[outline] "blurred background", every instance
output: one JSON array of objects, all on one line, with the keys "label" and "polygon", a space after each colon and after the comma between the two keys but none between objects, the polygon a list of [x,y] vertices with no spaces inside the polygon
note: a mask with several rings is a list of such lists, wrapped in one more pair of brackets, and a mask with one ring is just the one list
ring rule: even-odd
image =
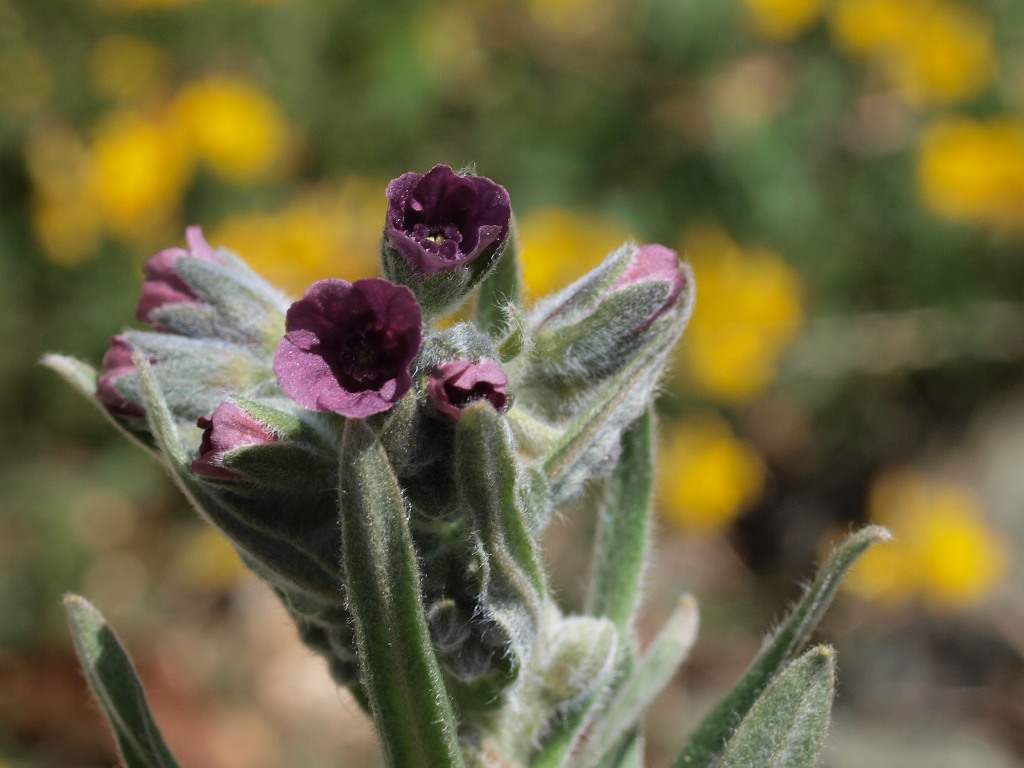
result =
[{"label": "blurred background", "polygon": [[[227,544],[194,517],[154,464],[115,435],[73,392],[35,364],[47,349],[98,361],[110,337],[132,318],[143,260],[199,222],[213,244],[231,247],[291,293],[320,277],[373,275],[388,178],[440,162],[475,168],[508,187],[517,211],[529,294],[538,297],[579,275],[625,238],[672,244],[694,264],[700,289],[697,309],[663,392],[657,552],[641,634],[648,638],[682,590],[700,598],[703,628],[694,656],[650,716],[650,764],[666,765],[697,718],[733,682],[836,535],[868,520],[891,526],[897,541],[870,553],[851,575],[821,634],[841,653],[839,694],[826,766],[999,767],[1024,764],[1024,119],[1024,4],[1013,0],[464,0],[412,3],[221,0],[0,0],[0,420],[0,767],[112,765],[111,744],[72,657],[59,601],[64,590],[81,591],[105,611],[132,651],[169,742],[187,766],[216,768],[377,765],[372,729],[348,695],[335,689],[267,591],[244,572]],[[589,516],[577,513],[552,529],[556,584],[570,607],[580,598]]]}]

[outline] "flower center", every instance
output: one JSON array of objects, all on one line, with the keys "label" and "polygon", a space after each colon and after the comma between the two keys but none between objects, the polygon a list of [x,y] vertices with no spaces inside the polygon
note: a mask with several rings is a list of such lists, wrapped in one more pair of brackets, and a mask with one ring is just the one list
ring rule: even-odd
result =
[{"label": "flower center", "polygon": [[459,247],[462,241],[462,234],[454,224],[430,225],[419,223],[412,228],[412,237],[427,251],[437,255],[444,259],[451,260],[457,259],[460,252]]},{"label": "flower center", "polygon": [[352,391],[363,391],[377,388],[393,376],[393,364],[389,354],[391,345],[387,334],[371,329],[367,329],[349,334],[341,341],[338,358],[342,374],[346,380],[344,385]]}]

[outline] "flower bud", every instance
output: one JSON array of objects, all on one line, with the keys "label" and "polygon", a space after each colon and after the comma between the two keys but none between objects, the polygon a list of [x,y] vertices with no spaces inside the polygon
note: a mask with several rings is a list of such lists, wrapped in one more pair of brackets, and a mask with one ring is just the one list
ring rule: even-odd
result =
[{"label": "flower bud", "polygon": [[490,270],[502,253],[509,237],[511,210],[509,195],[505,189],[486,177],[456,173],[449,166],[439,165],[424,174],[409,172],[391,181],[386,192],[388,202],[383,241],[383,270],[387,279],[410,286],[428,314],[439,313],[461,299]]},{"label": "flower bud", "polygon": [[477,400],[487,400],[498,412],[503,410],[508,406],[507,377],[499,364],[492,360],[486,359],[477,362],[459,360],[441,365],[430,375],[427,386],[427,391],[435,410],[453,422],[458,422],[462,414],[462,410],[470,403]]},{"label": "flower bud", "polygon": [[680,262],[675,252],[663,246],[653,245],[627,245],[610,255],[602,265],[569,287],[539,305],[530,320],[533,341],[531,378],[552,383],[575,385],[588,385],[605,378],[620,369],[648,343],[665,335],[678,336],[685,324],[693,304],[693,280],[689,268]]},{"label": "flower bud", "polygon": [[215,409],[209,418],[200,417],[196,424],[203,430],[203,434],[198,458],[192,462],[191,467],[193,472],[203,478],[222,481],[239,481],[244,477],[237,471],[224,466],[224,456],[229,452],[247,446],[268,444],[276,441],[276,436],[264,425],[234,403],[224,402]]},{"label": "flower bud", "polygon": [[351,283],[341,280],[322,280],[311,285],[304,297],[289,308],[286,318],[286,332],[277,349],[273,366],[280,388],[301,407],[316,411],[332,411],[351,418],[364,418],[390,409],[411,387],[410,365],[420,349],[422,328],[421,311],[411,291],[381,279],[366,279]]},{"label": "flower bud", "polygon": [[137,374],[132,358],[132,347],[120,336],[114,336],[102,359],[100,373],[97,380],[96,397],[112,415],[120,417],[141,418],[145,416],[144,409],[124,396],[117,386],[117,382],[125,376]]},{"label": "flower bud", "polygon": [[217,254],[204,238],[201,228],[197,226],[191,226],[186,229],[187,249],[179,248],[171,248],[160,251],[149,259],[144,266],[144,279],[141,296],[136,309],[136,316],[139,321],[148,323],[161,330],[163,325],[153,316],[156,311],[167,305],[184,303],[194,303],[198,301],[192,290],[178,272],[178,262],[184,257],[190,257],[213,263],[219,262]]}]

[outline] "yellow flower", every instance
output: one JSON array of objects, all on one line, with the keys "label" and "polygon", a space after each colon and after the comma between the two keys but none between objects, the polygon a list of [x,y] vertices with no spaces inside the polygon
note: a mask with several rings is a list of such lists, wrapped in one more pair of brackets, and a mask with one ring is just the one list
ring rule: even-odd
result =
[{"label": "yellow flower", "polygon": [[256,213],[238,214],[227,217],[211,236],[211,241],[235,251],[249,262],[254,269],[273,283],[294,294],[299,294],[315,280],[333,277],[352,280],[375,275],[378,271],[379,245],[385,210],[383,184],[361,179],[349,179],[338,189],[314,190],[301,196],[282,210],[272,213]]},{"label": "yellow flower", "polygon": [[98,124],[92,145],[90,191],[109,229],[118,236],[129,238],[145,236],[166,225],[177,212],[191,174],[192,162],[186,144],[171,122],[162,118],[123,108],[113,113]]},{"label": "yellow flower", "polygon": [[980,93],[994,80],[996,61],[990,25],[974,12],[960,6],[938,2],[929,5],[928,11],[917,19],[905,48],[892,56],[887,68],[894,83],[909,103],[922,105],[959,103]]},{"label": "yellow flower", "polygon": [[141,38],[123,35],[109,35],[99,41],[90,54],[88,65],[91,81],[98,92],[106,97],[123,101],[137,100],[155,92],[165,78],[168,64],[166,57],[157,47]]},{"label": "yellow flower", "polygon": [[839,0],[832,16],[832,30],[838,45],[851,53],[874,61],[888,77],[906,101],[918,105],[939,105],[956,103],[980,94],[993,80],[996,68],[996,57],[990,23],[971,9],[951,0]]},{"label": "yellow flower", "polygon": [[45,127],[30,134],[25,147],[26,164],[32,181],[31,220],[36,236],[47,258],[58,264],[71,265],[82,262],[95,252],[101,232],[100,215],[89,192],[90,164],[88,151],[81,139],[69,129],[61,127]]},{"label": "yellow flower", "polygon": [[758,499],[762,490],[764,470],[761,460],[755,450],[735,437],[727,423],[715,414],[687,420],[671,428],[665,437],[659,458],[658,489],[659,507],[669,521],[687,530],[702,533],[712,533],[721,530],[730,524],[747,508]]},{"label": "yellow flower", "polygon": [[997,119],[984,122],[966,118],[949,118],[936,123],[925,132],[921,140],[917,166],[917,181],[920,194],[926,206],[939,215],[957,221],[987,225],[998,229],[1020,227],[1024,213],[1024,121],[1013,119]]},{"label": "yellow flower", "polygon": [[813,25],[821,15],[824,0],[745,0],[745,4],[747,15],[755,31],[761,36],[771,40],[784,41],[793,39]]},{"label": "yellow flower", "polygon": [[830,19],[832,34],[838,45],[851,54],[859,56],[870,56],[884,54],[895,48],[908,37],[915,20],[915,11],[920,4],[917,0],[836,0]]},{"label": "yellow flower", "polygon": [[552,207],[535,209],[527,213],[518,223],[518,236],[526,292],[530,297],[539,298],[562,288],[597,265],[612,251],[628,239],[628,230],[603,218]]},{"label": "yellow flower", "polygon": [[681,249],[694,268],[697,288],[697,303],[685,338],[679,349],[691,382],[699,391],[725,402],[745,402],[763,392],[775,378],[778,356],[798,332],[802,319],[802,287],[798,274],[772,251],[761,249],[743,250],[717,227],[691,230],[684,237]]},{"label": "yellow flower", "polygon": [[875,482],[870,497],[869,515],[872,521],[887,526],[894,534],[893,543],[871,549],[851,571],[845,583],[847,589],[863,597],[900,604],[918,595],[934,608],[953,610],[965,608],[984,600],[998,587],[1007,569],[1007,552],[1003,543],[987,525],[977,501],[965,488],[907,471],[885,474]]},{"label": "yellow flower", "polygon": [[288,143],[288,127],[278,108],[263,91],[245,80],[224,76],[214,76],[184,87],[175,102],[175,112],[193,143],[196,153],[221,178],[236,184],[249,184],[266,178],[279,166],[286,152]]}]

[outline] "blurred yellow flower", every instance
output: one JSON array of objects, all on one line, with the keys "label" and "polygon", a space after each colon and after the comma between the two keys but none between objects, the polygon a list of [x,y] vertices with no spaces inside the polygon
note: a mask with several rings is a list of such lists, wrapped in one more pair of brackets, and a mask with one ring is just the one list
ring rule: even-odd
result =
[{"label": "blurred yellow flower", "polygon": [[21,44],[11,45],[5,44],[0,53],[0,114],[22,116],[33,112],[46,104],[52,91],[52,73],[49,64],[39,51],[32,47]]},{"label": "blurred yellow flower", "polygon": [[819,19],[825,0],[744,0],[747,15],[756,33],[769,40],[784,41],[793,39],[806,30]]},{"label": "blurred yellow flower", "polygon": [[562,288],[597,265],[611,252],[629,239],[628,230],[605,218],[554,207],[530,210],[518,223],[518,237],[526,293],[533,298],[539,298]]},{"label": "blurred yellow flower", "polygon": [[152,94],[158,90],[166,75],[168,67],[167,57],[160,49],[142,38],[124,35],[110,35],[100,39],[90,54],[88,68],[91,80],[98,93],[109,98],[122,101],[134,101]]},{"label": "blurred yellow flower", "polygon": [[232,183],[247,184],[263,180],[278,168],[288,148],[289,128],[275,103],[260,89],[248,81],[228,76],[212,76],[183,88],[176,99],[174,111],[192,142],[197,155],[208,164],[215,174]]},{"label": "blurred yellow flower", "polygon": [[167,225],[177,212],[191,174],[192,160],[186,143],[172,122],[164,118],[128,109],[120,109],[107,116],[97,126],[92,145],[90,190],[108,228],[116,235],[129,239],[143,237]]},{"label": "blurred yellow flower", "polygon": [[100,215],[90,194],[90,159],[85,143],[67,127],[52,126],[39,129],[29,134],[24,150],[28,172],[32,181],[31,220],[33,228],[45,255],[53,262],[64,265],[81,263],[93,253],[98,243],[101,231]]},{"label": "blurred yellow flower", "polygon": [[353,280],[378,274],[379,246],[385,211],[384,184],[362,179],[349,179],[338,188],[316,190],[306,193],[281,210],[271,213],[243,213],[227,217],[211,235],[211,242],[227,247],[240,255],[258,272],[276,285],[293,294],[300,294],[312,281],[331,277]]},{"label": "blurred yellow flower", "polygon": [[1006,546],[985,521],[978,502],[965,488],[909,471],[885,473],[873,485],[869,502],[869,519],[890,528],[895,539],[887,545],[873,548],[854,566],[844,584],[846,589],[863,597],[893,603],[902,603],[918,595],[934,608],[953,610],[965,608],[984,600],[999,586],[1008,566]]},{"label": "blurred yellow flower", "polygon": [[681,250],[694,269],[697,288],[697,300],[694,313],[679,351],[691,383],[702,393],[725,402],[745,402],[763,392],[775,380],[777,359],[799,330],[803,316],[802,287],[799,275],[776,253],[763,249],[742,249],[723,231],[715,227],[693,229],[684,235]]},{"label": "blurred yellow flower", "polygon": [[736,437],[727,423],[716,414],[686,420],[668,429],[662,443],[658,464],[658,490],[659,508],[668,520],[686,530],[701,533],[713,533],[724,529],[759,498],[763,485],[764,468],[759,456],[754,449]]},{"label": "blurred yellow flower", "polygon": [[211,526],[203,525],[189,532],[182,543],[175,558],[175,572],[184,583],[194,588],[209,592],[217,592],[229,589],[237,584],[245,576],[245,569],[237,553],[226,537]]},{"label": "blurred yellow flower", "polygon": [[977,96],[993,81],[996,69],[996,57],[990,23],[971,8],[951,0],[839,0],[832,15],[833,33],[838,45],[851,53],[874,61],[888,77],[906,101],[918,105],[939,105],[956,103]]},{"label": "blurred yellow flower", "polygon": [[979,121],[968,118],[947,118],[936,123],[923,134],[918,154],[917,179],[920,194],[926,206],[939,215],[956,221],[986,225],[999,229],[1019,228],[1024,220],[1024,119],[999,119]]}]

